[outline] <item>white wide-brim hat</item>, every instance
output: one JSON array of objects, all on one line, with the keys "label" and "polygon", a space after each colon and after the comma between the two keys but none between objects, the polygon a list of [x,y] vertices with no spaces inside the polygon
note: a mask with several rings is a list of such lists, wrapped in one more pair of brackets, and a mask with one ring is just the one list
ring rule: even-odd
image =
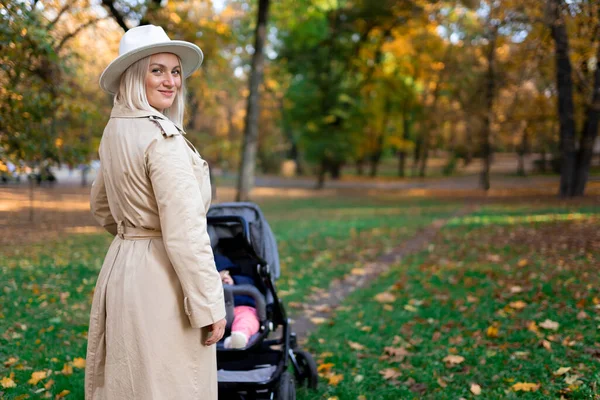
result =
[{"label": "white wide-brim hat", "polygon": [[113,95],[117,93],[119,89],[121,76],[126,69],[136,62],[148,56],[159,53],[171,53],[177,55],[181,61],[183,77],[186,78],[199,68],[203,60],[203,54],[200,48],[196,45],[190,42],[175,40],[171,40],[165,32],[162,27],[151,25],[143,25],[129,30],[124,34],[120,42],[119,51],[119,56],[109,64],[103,72],[100,78],[100,85],[103,90]]}]

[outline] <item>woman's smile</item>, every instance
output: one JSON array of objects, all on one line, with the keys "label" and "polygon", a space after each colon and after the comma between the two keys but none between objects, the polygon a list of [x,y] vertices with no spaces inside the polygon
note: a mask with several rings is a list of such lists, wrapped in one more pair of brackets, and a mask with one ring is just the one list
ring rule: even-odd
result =
[{"label": "woman's smile", "polygon": [[178,91],[182,84],[181,69],[179,60],[176,55],[169,53],[159,53],[151,56],[149,70],[147,71],[145,80],[148,103],[154,108],[162,112],[166,109],[172,106]]}]

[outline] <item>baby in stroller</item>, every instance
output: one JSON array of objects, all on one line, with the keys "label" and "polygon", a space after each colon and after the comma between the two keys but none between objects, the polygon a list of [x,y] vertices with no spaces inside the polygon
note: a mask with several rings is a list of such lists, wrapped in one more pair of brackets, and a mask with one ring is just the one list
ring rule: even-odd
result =
[{"label": "baby in stroller", "polygon": [[[231,333],[224,341],[224,348],[231,348],[238,349],[246,347],[250,338],[259,331],[259,327],[260,323],[255,306],[255,301],[252,297],[245,295],[234,295],[234,315],[231,329]],[[220,254],[215,254],[215,263],[224,285],[244,285],[242,284],[256,285],[253,278],[236,272],[240,269],[227,257]]]},{"label": "baby in stroller", "polygon": [[317,388],[318,377],[316,363],[309,353],[300,349],[285,310],[284,304],[276,293],[275,282],[280,274],[279,257],[275,237],[259,207],[253,203],[220,203],[212,206],[207,213],[207,224],[216,266],[222,277],[227,318],[226,338],[217,344],[217,365],[220,398],[235,400],[263,399],[292,400],[296,398],[295,391],[296,385]]}]

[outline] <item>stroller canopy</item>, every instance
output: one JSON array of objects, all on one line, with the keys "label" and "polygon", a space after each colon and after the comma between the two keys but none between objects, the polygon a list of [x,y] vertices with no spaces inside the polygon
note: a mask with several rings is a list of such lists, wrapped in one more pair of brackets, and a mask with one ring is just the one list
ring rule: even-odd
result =
[{"label": "stroller canopy", "polygon": [[257,255],[265,260],[268,264],[272,273],[272,278],[277,279],[280,275],[280,269],[279,258],[276,240],[274,235],[260,208],[255,203],[247,202],[228,202],[212,205],[207,213],[207,217],[230,216],[237,216],[242,217],[248,222],[250,229],[250,241]]}]

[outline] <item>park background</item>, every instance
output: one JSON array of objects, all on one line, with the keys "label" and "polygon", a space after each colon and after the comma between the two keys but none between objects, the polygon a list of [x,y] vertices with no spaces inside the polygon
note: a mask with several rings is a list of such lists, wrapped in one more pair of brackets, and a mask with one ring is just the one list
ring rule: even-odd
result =
[{"label": "park background", "polygon": [[0,398],[82,398],[88,313],[96,277],[111,239],[89,216],[88,190],[98,167],[97,148],[113,102],[98,86],[99,74],[116,55],[123,31],[146,22],[163,26],[171,38],[196,42],[206,54],[203,67],[188,80],[187,135],[211,165],[216,202],[251,199],[263,208],[279,242],[283,275],[277,285],[304,346],[316,356],[321,378],[318,392],[299,390],[299,399],[497,398],[598,398],[600,394],[600,297],[598,269],[600,265],[600,142],[597,135],[600,116],[600,5],[591,0],[493,0],[437,1],[299,0],[141,1],[134,0],[0,1],[0,269]]}]

